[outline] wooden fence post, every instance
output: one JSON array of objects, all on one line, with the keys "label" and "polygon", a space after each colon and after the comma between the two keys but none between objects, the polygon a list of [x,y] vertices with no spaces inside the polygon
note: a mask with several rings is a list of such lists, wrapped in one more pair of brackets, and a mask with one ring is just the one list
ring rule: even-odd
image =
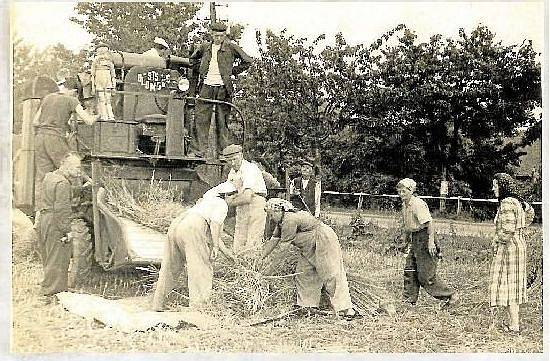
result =
[{"label": "wooden fence post", "polygon": [[461,211],[461,196],[458,196],[457,199],[457,215],[459,215]]}]

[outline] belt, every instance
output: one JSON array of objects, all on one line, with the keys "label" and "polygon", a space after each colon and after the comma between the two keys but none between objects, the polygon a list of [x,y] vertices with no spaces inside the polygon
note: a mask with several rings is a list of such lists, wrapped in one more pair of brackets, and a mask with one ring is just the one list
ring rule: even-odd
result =
[{"label": "belt", "polygon": [[36,134],[40,134],[40,133],[44,134],[57,135],[61,137],[65,137],[64,132],[61,130],[56,128],[42,127],[37,127],[36,130]]}]

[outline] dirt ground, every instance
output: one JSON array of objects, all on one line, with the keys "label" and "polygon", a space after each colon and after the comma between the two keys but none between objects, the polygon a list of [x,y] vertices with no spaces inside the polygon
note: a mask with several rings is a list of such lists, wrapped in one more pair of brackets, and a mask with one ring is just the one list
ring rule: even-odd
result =
[{"label": "dirt ground", "polygon": [[[417,306],[405,306],[396,301],[397,317],[387,315],[351,321],[336,319],[332,316],[316,316],[309,318],[288,318],[267,325],[250,327],[233,319],[221,320],[221,328],[207,331],[189,327],[176,330],[158,328],[145,332],[125,333],[68,313],[58,304],[41,305],[38,300],[39,283],[42,273],[38,261],[29,258],[13,265],[11,351],[17,353],[35,353],[68,352],[73,353],[104,352],[340,352],[387,353],[420,352],[424,353],[439,352],[520,352],[539,353],[543,351],[542,308],[541,288],[529,291],[530,301],[521,308],[522,330],[520,335],[509,335],[502,330],[503,311],[492,313],[486,299],[488,272],[488,261],[462,260],[449,256],[440,263],[440,274],[451,285],[460,290],[461,304],[448,310],[440,310],[440,303],[423,292]],[[373,284],[385,288],[395,300],[400,300],[404,256],[383,256],[364,249],[344,249],[345,263],[347,268],[370,278]],[[94,287],[76,290],[108,296],[136,296],[148,291],[137,286],[143,276],[138,273],[104,273],[96,270]]]}]

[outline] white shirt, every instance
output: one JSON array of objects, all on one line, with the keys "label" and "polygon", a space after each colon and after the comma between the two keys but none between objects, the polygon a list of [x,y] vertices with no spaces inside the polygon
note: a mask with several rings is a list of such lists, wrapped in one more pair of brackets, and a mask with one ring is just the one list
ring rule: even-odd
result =
[{"label": "white shirt", "polygon": [[228,180],[234,182],[241,179],[243,189],[251,189],[255,193],[260,193],[267,196],[267,190],[263,176],[261,171],[258,166],[254,164],[243,159],[241,166],[238,171],[231,169],[228,175]]},{"label": "white shirt", "polygon": [[194,213],[199,215],[205,219],[208,223],[213,222],[220,224],[223,224],[228,212],[228,206],[226,202],[222,199],[218,197],[206,197],[200,199],[188,212]]},{"label": "white shirt", "polygon": [[212,44],[212,49],[211,53],[212,53],[208,71],[204,81],[204,84],[212,86],[217,86],[224,85],[224,83],[220,73],[217,58],[218,51],[221,45]]}]

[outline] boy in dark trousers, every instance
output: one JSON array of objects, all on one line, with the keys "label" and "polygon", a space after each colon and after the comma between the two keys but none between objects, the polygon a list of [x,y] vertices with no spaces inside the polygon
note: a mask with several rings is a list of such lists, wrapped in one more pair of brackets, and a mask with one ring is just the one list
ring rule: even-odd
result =
[{"label": "boy in dark trousers", "polygon": [[438,257],[438,248],[435,241],[431,214],[425,201],[413,195],[416,188],[416,182],[409,178],[404,178],[397,185],[397,190],[402,202],[401,218],[402,226],[402,235],[411,244],[406,260],[404,271],[404,288],[403,301],[415,305],[418,299],[420,285],[434,298],[445,301],[444,307],[454,304],[458,301],[458,293],[449,287],[436,276]]}]

